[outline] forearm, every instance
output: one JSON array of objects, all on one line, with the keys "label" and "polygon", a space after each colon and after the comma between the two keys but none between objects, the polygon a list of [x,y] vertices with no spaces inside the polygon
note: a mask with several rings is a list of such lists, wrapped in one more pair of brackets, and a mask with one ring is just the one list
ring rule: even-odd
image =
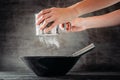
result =
[{"label": "forearm", "polygon": [[120,9],[115,11],[104,15],[91,17],[85,18],[83,18],[83,24],[86,28],[87,29],[91,28],[95,28],[108,27],[118,25],[120,25]]},{"label": "forearm", "polygon": [[85,14],[88,13],[95,11],[100,9],[105,8],[114,4],[118,2],[120,2],[120,0],[84,0],[82,1],[77,3],[69,7],[69,8],[73,8],[73,9],[76,13],[77,16],[80,16]]}]

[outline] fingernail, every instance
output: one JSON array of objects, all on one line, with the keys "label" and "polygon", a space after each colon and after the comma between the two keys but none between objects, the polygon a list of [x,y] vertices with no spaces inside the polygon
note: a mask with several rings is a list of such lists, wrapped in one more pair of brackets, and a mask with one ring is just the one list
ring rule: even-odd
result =
[{"label": "fingernail", "polygon": [[40,20],[44,17],[42,16],[38,19]]},{"label": "fingernail", "polygon": [[36,21],[36,25],[39,25],[38,21]]},{"label": "fingernail", "polygon": [[47,33],[49,32],[49,29],[46,29],[44,30],[46,34]]},{"label": "fingernail", "polygon": [[41,30],[44,28],[40,27],[40,31]]},{"label": "fingernail", "polygon": [[40,18],[38,17],[40,16],[36,15],[36,19]]},{"label": "fingernail", "polygon": [[47,33],[47,29],[45,29],[44,32]]},{"label": "fingernail", "polygon": [[41,19],[44,17],[41,16],[37,21],[37,23],[38,25],[42,23],[43,20]]}]

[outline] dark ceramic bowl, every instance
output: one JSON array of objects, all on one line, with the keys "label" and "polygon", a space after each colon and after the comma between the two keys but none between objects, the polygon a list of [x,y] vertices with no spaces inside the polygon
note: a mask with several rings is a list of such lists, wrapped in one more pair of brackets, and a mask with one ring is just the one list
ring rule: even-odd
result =
[{"label": "dark ceramic bowl", "polygon": [[75,57],[69,56],[71,57],[59,56],[30,56],[32,57],[28,56],[30,57],[23,57],[22,60],[26,63],[28,67],[34,71],[38,76],[60,76],[64,75],[72,68],[79,58],[80,57]]},{"label": "dark ceramic bowl", "polygon": [[61,76],[66,74],[74,65],[81,56],[91,50],[95,47],[94,44],[90,44],[90,45],[76,52],[71,56],[27,56],[22,58],[22,59],[28,66],[30,68],[39,76]]}]

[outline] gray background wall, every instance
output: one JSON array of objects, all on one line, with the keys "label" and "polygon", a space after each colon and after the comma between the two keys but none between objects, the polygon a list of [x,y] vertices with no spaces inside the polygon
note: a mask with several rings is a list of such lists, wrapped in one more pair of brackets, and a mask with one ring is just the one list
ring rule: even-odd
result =
[{"label": "gray background wall", "polygon": [[[62,55],[66,55],[66,56],[71,54],[79,49],[84,47],[90,43],[95,43],[96,47],[95,49],[88,54],[86,54],[79,59],[79,60],[72,70],[73,71],[120,71],[120,44],[120,27],[118,26],[109,28],[93,29],[75,33],[66,34],[58,36],[57,37],[60,43],[60,47],[59,49],[55,48],[48,48],[42,45],[39,41],[38,37],[35,36],[35,28],[34,24],[35,24],[34,18],[34,14],[39,12],[39,11],[43,9],[48,8],[55,6],[59,7],[63,7],[71,5],[79,1],[80,0],[0,0],[0,71],[29,71],[25,64],[21,61],[20,57],[25,56],[43,56],[47,55],[52,56],[56,55],[60,56]],[[105,9],[100,10],[93,13],[87,14],[82,17],[85,17],[90,16],[103,14],[119,9],[120,4],[119,3]]]}]

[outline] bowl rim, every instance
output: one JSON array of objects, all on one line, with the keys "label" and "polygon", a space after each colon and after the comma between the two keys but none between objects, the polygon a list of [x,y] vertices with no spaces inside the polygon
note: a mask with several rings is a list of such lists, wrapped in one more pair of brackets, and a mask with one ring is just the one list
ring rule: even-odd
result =
[{"label": "bowl rim", "polygon": [[75,56],[22,56],[19,58],[75,58]]}]

